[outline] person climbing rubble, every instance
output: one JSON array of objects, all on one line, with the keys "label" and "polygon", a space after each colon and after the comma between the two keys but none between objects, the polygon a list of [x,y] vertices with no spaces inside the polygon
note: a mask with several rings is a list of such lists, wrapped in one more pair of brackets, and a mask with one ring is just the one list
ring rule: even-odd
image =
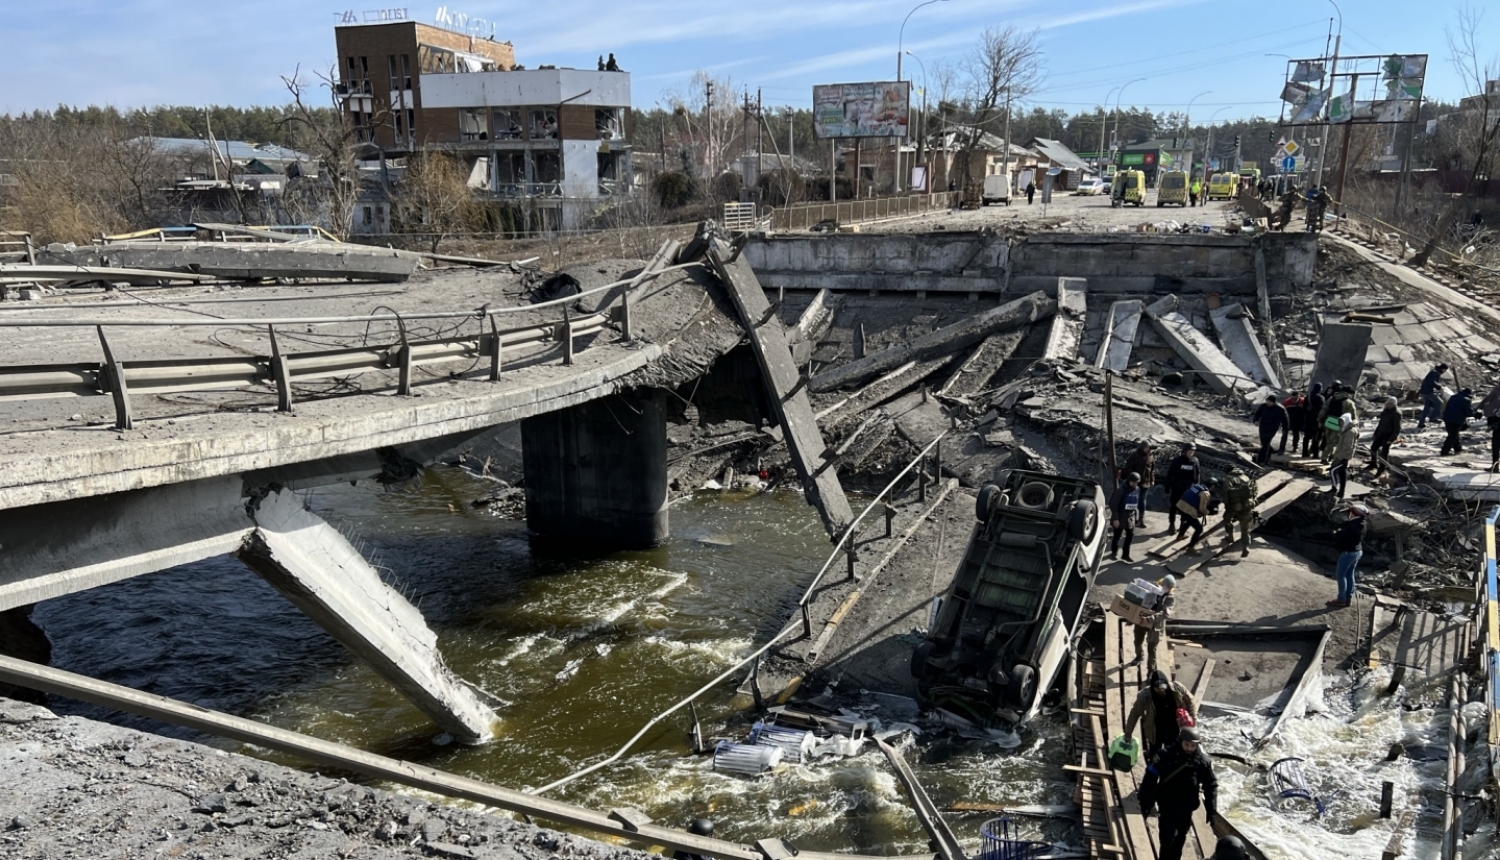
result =
[{"label": "person climbing rubble", "polygon": [[1200,466],[1195,455],[1195,445],[1189,442],[1183,445],[1180,455],[1173,459],[1169,465],[1164,483],[1166,487],[1169,501],[1168,508],[1169,532],[1176,530],[1178,510],[1175,503],[1187,489],[1201,480]]},{"label": "person climbing rubble", "polygon": [[1146,687],[1139,691],[1127,717],[1123,735],[1128,738],[1133,735],[1137,724],[1140,724],[1142,746],[1147,755],[1147,762],[1157,758],[1163,750],[1176,744],[1184,724],[1195,726],[1198,718],[1198,704],[1188,689],[1180,683],[1169,679],[1165,672],[1158,669],[1149,671]]},{"label": "person climbing rubble", "polygon": [[1377,425],[1372,437],[1368,468],[1373,470],[1377,478],[1387,469],[1391,446],[1399,436],[1401,428],[1401,417],[1397,397],[1388,397],[1378,420]]},{"label": "person climbing rubble", "polygon": [[1325,464],[1329,463],[1332,450],[1337,443],[1342,430],[1339,418],[1346,414],[1356,421],[1359,417],[1352,393],[1352,388],[1335,379],[1330,388],[1328,397],[1319,415],[1319,423],[1322,429],[1322,442],[1320,454],[1320,462]]},{"label": "person climbing rubble", "polygon": [[1226,543],[1232,546],[1235,541],[1234,524],[1238,522],[1242,532],[1241,557],[1249,556],[1250,531],[1255,514],[1254,504],[1258,494],[1255,480],[1238,467],[1231,467],[1224,482],[1224,516],[1223,521],[1227,537]]},{"label": "person climbing rubble", "polygon": [[1178,743],[1168,749],[1155,761],[1148,766],[1139,790],[1141,810],[1148,815],[1153,808],[1159,808],[1157,860],[1181,860],[1188,832],[1192,829],[1192,813],[1200,807],[1199,796],[1200,790],[1207,820],[1211,825],[1216,816],[1217,782],[1210,759],[1199,748],[1199,734],[1194,728],[1185,728],[1180,733]]},{"label": "person climbing rubble", "polygon": [[1422,431],[1429,420],[1435,421],[1440,420],[1444,404],[1441,389],[1441,377],[1448,369],[1447,364],[1438,364],[1427,373],[1420,386],[1419,391],[1422,402],[1422,410],[1418,418],[1417,431]]},{"label": "person climbing rubble", "polygon": [[1461,389],[1458,393],[1449,398],[1443,409],[1442,416],[1447,434],[1440,452],[1440,456],[1462,453],[1461,433],[1467,428],[1469,418],[1474,414],[1472,403],[1472,390],[1466,387]]},{"label": "person climbing rubble", "polygon": [[1339,500],[1345,497],[1347,487],[1349,463],[1354,455],[1358,434],[1357,423],[1350,414],[1344,413],[1338,418],[1340,429],[1330,452],[1331,462],[1328,474],[1331,484],[1331,490]]},{"label": "person climbing rubble", "polygon": [[1302,456],[1306,458],[1321,454],[1323,437],[1321,426],[1323,419],[1323,409],[1327,400],[1323,392],[1324,386],[1318,381],[1310,386],[1304,413],[1305,417]]},{"label": "person climbing rubble", "polygon": [[1156,653],[1160,643],[1166,635],[1166,624],[1175,603],[1174,592],[1177,578],[1169,573],[1155,583],[1163,590],[1161,595],[1157,597],[1156,607],[1150,615],[1148,625],[1135,625],[1134,639],[1137,656],[1127,665],[1132,665],[1140,663],[1144,654],[1148,669],[1153,672],[1157,670]]},{"label": "person climbing rubble", "polygon": [[1287,411],[1288,423],[1282,432],[1278,450],[1278,454],[1286,454],[1289,434],[1294,458],[1300,447],[1303,428],[1306,423],[1306,410],[1307,398],[1299,391],[1292,391],[1289,396],[1282,400],[1281,404]]},{"label": "person climbing rubble", "polygon": [[1120,544],[1123,536],[1123,561],[1134,563],[1130,553],[1134,533],[1136,516],[1141,505],[1143,494],[1140,488],[1141,475],[1131,471],[1125,476],[1125,480],[1115,491],[1110,501],[1112,533],[1110,542],[1109,559],[1115,559],[1120,550]]},{"label": "person climbing rubble", "polygon": [[1500,382],[1497,382],[1483,400],[1478,404],[1478,414],[1483,416],[1491,433],[1491,465],[1489,469],[1491,473],[1500,472]]},{"label": "person climbing rubble", "polygon": [[1331,608],[1346,608],[1351,604],[1355,591],[1358,564],[1362,556],[1362,542],[1366,531],[1369,509],[1365,504],[1357,503],[1348,508],[1348,518],[1333,534],[1334,547],[1339,553],[1336,570],[1336,579],[1338,587],[1338,596],[1325,604]]},{"label": "person climbing rubble", "polygon": [[1286,408],[1279,403],[1275,394],[1267,394],[1263,403],[1256,409],[1251,418],[1258,426],[1261,445],[1256,458],[1256,463],[1263,465],[1270,463],[1271,450],[1278,432],[1284,432],[1289,423],[1289,416]]},{"label": "person climbing rubble", "polygon": [[1211,513],[1217,510],[1219,502],[1213,495],[1218,492],[1219,481],[1213,477],[1201,484],[1194,484],[1175,501],[1174,506],[1184,519],[1176,534],[1176,539],[1180,540],[1191,527],[1193,534],[1185,551],[1189,555],[1197,552],[1197,544],[1204,532],[1204,524]]}]

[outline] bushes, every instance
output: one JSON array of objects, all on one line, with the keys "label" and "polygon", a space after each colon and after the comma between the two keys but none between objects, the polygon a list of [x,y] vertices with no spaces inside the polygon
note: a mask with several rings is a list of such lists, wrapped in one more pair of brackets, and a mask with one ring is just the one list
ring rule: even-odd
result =
[{"label": "bushes", "polygon": [[784,206],[805,201],[807,197],[806,182],[801,175],[791,171],[773,170],[761,174],[758,184],[761,201],[772,206]]},{"label": "bushes", "polygon": [[679,208],[690,202],[697,196],[694,181],[686,173],[673,171],[658,174],[653,180],[652,191],[661,207],[671,209]]}]

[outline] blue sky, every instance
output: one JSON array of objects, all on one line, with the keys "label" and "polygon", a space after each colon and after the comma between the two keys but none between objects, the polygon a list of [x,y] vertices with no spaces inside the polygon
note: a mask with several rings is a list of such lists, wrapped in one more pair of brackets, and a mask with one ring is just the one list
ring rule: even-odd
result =
[{"label": "blue sky", "polygon": [[[1314,56],[1323,53],[1335,9],[1331,0],[1266,0],[1256,3],[1191,0],[941,0],[916,9],[905,26],[903,46],[920,59],[904,58],[903,76],[917,82],[940,61],[963,63],[985,26],[1038,28],[1048,76],[1034,103],[1075,112],[1099,105],[1111,89],[1129,80],[1123,102],[1160,110],[1191,108],[1194,119],[1276,114],[1285,59],[1267,54]],[[0,33],[8,79],[0,95],[0,113],[60,105],[280,104],[288,100],[279,75],[328,67],[334,58],[333,27],[339,12],[380,6],[372,0],[259,0],[253,3],[184,3],[179,0],[56,0],[46,3],[8,3]],[[497,22],[497,38],[514,42],[518,61],[530,67],[543,63],[592,68],[597,56],[612,51],[632,77],[634,103],[647,108],[686,84],[697,68],[731,78],[737,89],[762,87],[766,104],[808,106],[812,84],[894,78],[898,31],[917,0],[636,0],[554,0],[550,3],[463,0],[457,3],[407,6],[411,18],[430,23],[441,4]],[[1415,4],[1393,0],[1343,0],[1343,54],[1429,53],[1428,96],[1453,100],[1466,92],[1450,61],[1443,27],[1456,24],[1458,3]],[[1485,58],[1500,56],[1500,7],[1483,19],[1479,40]]]}]

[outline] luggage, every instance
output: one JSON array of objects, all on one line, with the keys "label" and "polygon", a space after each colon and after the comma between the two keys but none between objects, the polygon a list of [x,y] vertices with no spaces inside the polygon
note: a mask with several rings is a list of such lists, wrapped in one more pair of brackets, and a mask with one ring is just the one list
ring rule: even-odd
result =
[{"label": "luggage", "polygon": [[1117,770],[1128,771],[1133,769],[1138,759],[1140,752],[1140,746],[1137,741],[1124,735],[1120,735],[1111,741],[1108,750],[1108,758],[1111,767]]}]

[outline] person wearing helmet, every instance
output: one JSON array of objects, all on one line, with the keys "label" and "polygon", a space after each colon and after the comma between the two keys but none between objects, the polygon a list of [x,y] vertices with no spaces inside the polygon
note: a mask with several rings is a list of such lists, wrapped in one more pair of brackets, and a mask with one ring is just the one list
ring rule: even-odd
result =
[{"label": "person wearing helmet", "polygon": [[[703,837],[712,837],[714,833],[714,825],[711,820],[704,818],[697,818],[690,823],[687,829],[690,834]],[[679,849],[673,852],[673,860],[710,860],[703,855]]]},{"label": "person wearing helmet", "polygon": [[1213,856],[1208,860],[1247,860],[1248,854],[1246,847],[1241,839],[1232,835],[1228,835],[1218,838]]},{"label": "person wearing helmet", "polygon": [[1175,502],[1176,511],[1182,515],[1183,521],[1176,533],[1176,539],[1180,540],[1191,527],[1193,534],[1185,550],[1189,555],[1197,552],[1197,544],[1204,532],[1204,524],[1212,508],[1216,505],[1214,497],[1218,483],[1217,479],[1211,478],[1204,482],[1192,484]]},{"label": "person wearing helmet", "polygon": [[1157,860],[1181,860],[1187,834],[1192,828],[1192,813],[1200,807],[1199,796],[1201,792],[1207,820],[1211,825],[1216,815],[1217,783],[1210,758],[1199,748],[1200,736],[1194,728],[1188,726],[1179,732],[1177,744],[1164,750],[1158,758],[1149,764],[1139,790],[1139,799],[1143,813],[1149,814],[1153,808],[1159,808]]},{"label": "person wearing helmet", "polygon": [[1235,522],[1240,525],[1242,534],[1241,557],[1247,556],[1250,543],[1250,530],[1255,517],[1254,507],[1258,494],[1258,488],[1255,480],[1238,467],[1232,467],[1227,474],[1224,491],[1224,514],[1223,521],[1226,532],[1228,545],[1235,543]]},{"label": "person wearing helmet", "polygon": [[1144,511],[1145,499],[1155,482],[1154,449],[1150,441],[1143,441],[1138,446],[1127,458],[1121,471],[1122,474],[1133,472],[1141,476],[1142,505],[1137,512],[1136,524],[1140,527],[1145,527]]},{"label": "person wearing helmet", "polygon": [[1333,534],[1334,547],[1339,553],[1336,571],[1336,580],[1338,584],[1338,596],[1326,604],[1332,608],[1345,608],[1350,605],[1355,592],[1357,566],[1362,556],[1362,541],[1366,530],[1369,508],[1360,502],[1348,508],[1348,519]]},{"label": "person wearing helmet", "polygon": [[1166,622],[1176,601],[1174,593],[1177,578],[1168,573],[1155,584],[1163,589],[1163,594],[1158,598],[1153,612],[1143,618],[1146,623],[1136,625],[1134,635],[1136,656],[1128,665],[1139,664],[1144,654],[1149,670],[1153,671],[1157,669],[1156,653],[1160,642],[1166,634]]},{"label": "person wearing helmet", "polygon": [[1130,553],[1137,514],[1143,500],[1143,493],[1140,487],[1141,475],[1135,472],[1126,473],[1124,482],[1116,489],[1110,501],[1110,510],[1112,530],[1109,555],[1110,559],[1116,559],[1123,536],[1123,559],[1127,562],[1133,562]]},{"label": "person wearing helmet", "polygon": [[1177,509],[1175,503],[1189,487],[1201,480],[1200,464],[1195,455],[1195,446],[1191,441],[1183,445],[1181,454],[1172,460],[1167,472],[1166,486],[1169,502],[1168,506],[1169,532],[1177,528]]}]

